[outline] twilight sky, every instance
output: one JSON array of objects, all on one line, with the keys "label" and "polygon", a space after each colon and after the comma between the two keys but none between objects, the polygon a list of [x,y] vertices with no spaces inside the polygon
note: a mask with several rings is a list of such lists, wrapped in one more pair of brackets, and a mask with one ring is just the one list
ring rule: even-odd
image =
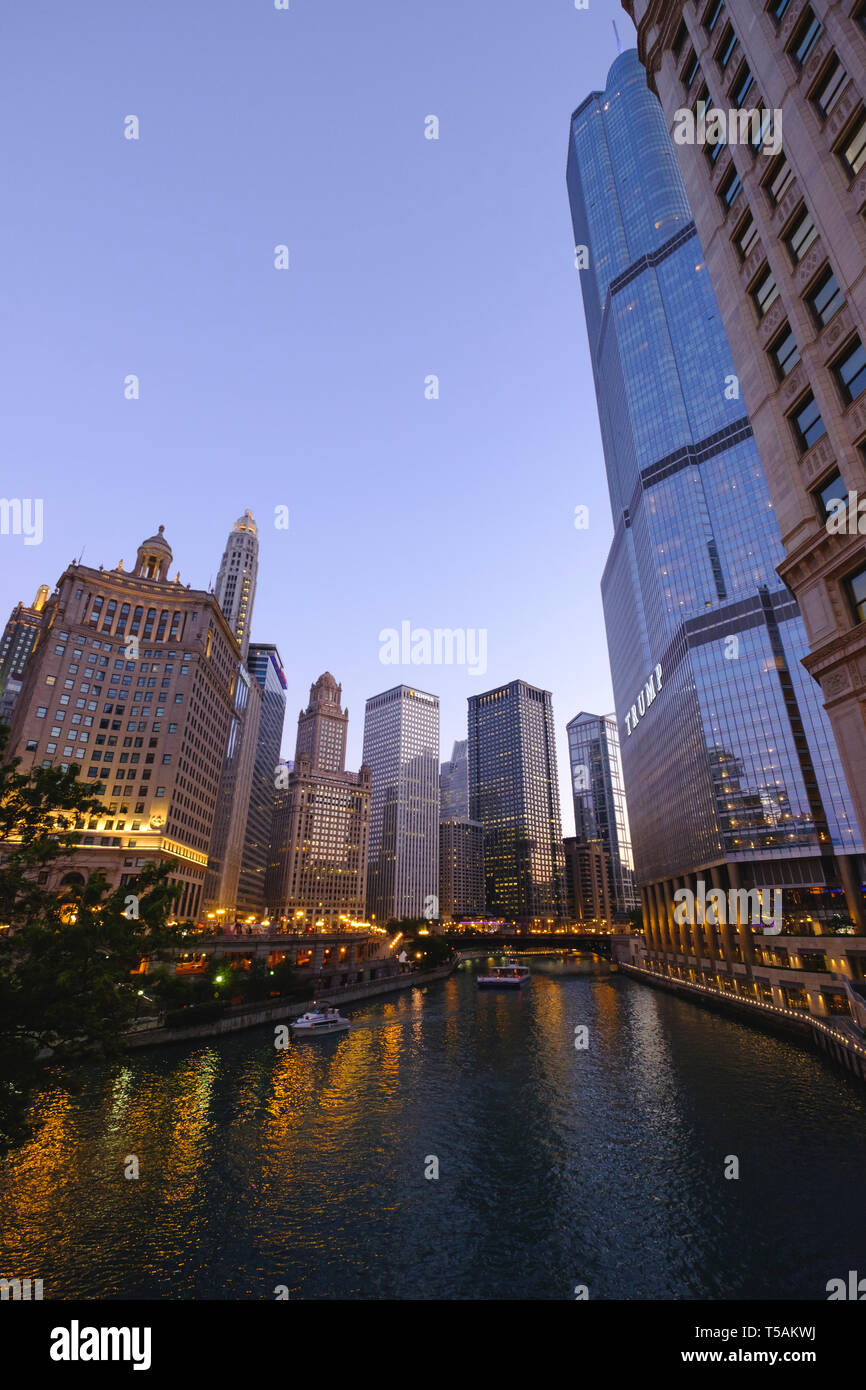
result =
[{"label": "twilight sky", "polygon": [[[0,392],[4,496],[44,499],[43,543],[2,535],[2,618],[83,550],[85,563],[131,566],[138,542],[163,523],[184,583],[212,585],[230,525],[247,506],[259,521],[261,550],[252,638],[279,644],[289,687],[284,753],[292,756],[297,714],[315,677],[330,668],[350,709],[348,766],[359,766],[365,698],[403,681],[441,696],[443,759],[466,729],[466,698],[517,676],[553,692],[565,834],[573,830],[564,724],[581,709],[613,708],[599,586],[612,528],[564,178],[570,113],[591,90],[602,88],[616,50],[612,19],[626,48],[635,34],[617,0],[476,0],[300,0],[277,12],[272,0],[87,0],[6,0],[0,20],[0,105],[6,192],[0,246],[6,282]],[[407,620],[416,628],[487,629],[487,672],[473,675],[460,666],[383,665],[379,632]],[[589,530],[574,529],[575,506],[590,507]],[[140,399],[124,399],[127,375],[140,377]],[[289,246],[289,270],[274,268],[277,245]],[[128,115],[139,117],[140,139],[123,138]],[[276,508],[289,507],[289,530],[275,529]],[[426,117],[438,117],[439,140],[425,139]],[[438,375],[439,399],[425,399],[425,380]]]}]

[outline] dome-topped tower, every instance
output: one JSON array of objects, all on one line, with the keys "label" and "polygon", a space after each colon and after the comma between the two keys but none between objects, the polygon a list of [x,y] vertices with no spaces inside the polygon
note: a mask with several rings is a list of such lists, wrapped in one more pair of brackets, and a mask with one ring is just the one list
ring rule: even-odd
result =
[{"label": "dome-topped tower", "polygon": [[168,572],[172,559],[172,550],[164,536],[164,526],[160,524],[157,534],[143,541],[138,548],[135,573],[137,577],[168,583]]},{"label": "dome-topped tower", "polygon": [[310,706],[323,702],[335,703],[339,706],[341,691],[341,687],[330,672],[326,670],[310,688]]}]

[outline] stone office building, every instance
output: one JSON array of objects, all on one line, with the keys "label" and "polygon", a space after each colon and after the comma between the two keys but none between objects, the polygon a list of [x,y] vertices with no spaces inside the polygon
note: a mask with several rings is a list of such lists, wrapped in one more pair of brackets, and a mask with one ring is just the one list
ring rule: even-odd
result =
[{"label": "stone office building", "polygon": [[300,712],[294,766],[286,775],[287,787],[277,799],[274,826],[276,868],[274,915],[295,927],[313,926],[337,931],[342,924],[364,919],[368,856],[371,786],[370,769],[364,764],[357,774],[345,770],[348,711],[341,707],[341,687],[327,671],[311,687],[308,707]]},{"label": "stone office building", "polygon": [[78,766],[82,782],[100,790],[103,811],[79,825],[80,834],[72,858],[49,869],[49,888],[100,869],[112,885],[129,882],[146,862],[178,861],[172,878],[181,888],[176,911],[179,919],[195,919],[199,911],[216,809],[218,785],[232,711],[239,646],[213,595],[169,579],[172,552],[160,525],[158,533],[140,544],[133,572],[70,563],[45,605],[38,640],[28,663],[11,728],[11,748],[23,766]]}]

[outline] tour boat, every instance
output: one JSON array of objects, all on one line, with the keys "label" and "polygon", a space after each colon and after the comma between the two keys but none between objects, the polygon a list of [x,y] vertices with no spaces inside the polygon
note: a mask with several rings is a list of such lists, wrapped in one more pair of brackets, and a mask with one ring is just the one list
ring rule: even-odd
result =
[{"label": "tour boat", "polygon": [[478,976],[477,981],[478,988],[492,988],[496,987],[519,988],[530,979],[530,972],[529,968],[510,958],[505,965],[492,967],[487,974]]},{"label": "tour boat", "polygon": [[350,1021],[341,1016],[337,1009],[329,1006],[320,1006],[314,1005],[311,1010],[291,1022],[289,1026],[294,1034],[307,1037],[315,1035],[324,1035],[342,1031],[351,1027]]}]

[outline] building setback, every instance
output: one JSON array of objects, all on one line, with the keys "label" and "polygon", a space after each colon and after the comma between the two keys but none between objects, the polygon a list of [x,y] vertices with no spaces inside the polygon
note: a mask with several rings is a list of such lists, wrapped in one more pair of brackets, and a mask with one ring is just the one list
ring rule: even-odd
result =
[{"label": "building setback", "polygon": [[[819,683],[864,837],[866,822],[866,519],[858,525],[857,502],[866,496],[866,9],[861,0],[740,0],[684,5],[681,0],[627,0],[625,7],[637,26],[639,51],[671,125],[701,100],[726,111],[777,113],[770,124],[751,114],[748,130],[723,143],[679,143],[675,146],[769,486],[784,546],[778,571],[799,602],[809,640],[804,666]],[[853,502],[836,531],[825,524],[837,498]]]},{"label": "building setback", "polygon": [[161,528],[139,547],[134,571],[95,569],[73,562],[61,576],[45,606],[39,640],[28,663],[11,730],[11,751],[22,758],[22,767],[79,765],[82,781],[103,789],[104,812],[80,824],[81,835],[72,856],[49,870],[48,888],[100,869],[112,885],[129,882],[145,863],[178,859],[173,879],[182,887],[176,914],[184,920],[198,915],[215,814],[219,779],[232,711],[232,687],[239,647],[213,595],[168,579],[172,553]]},{"label": "building setback", "polygon": [[597,716],[582,711],[567,726],[577,841],[601,841],[609,855],[614,912],[625,917],[639,908],[639,896],[634,884],[632,853],[622,773],[616,715]]},{"label": "building setback", "polygon": [[247,666],[261,692],[261,710],[249,807],[238,889],[238,907],[243,913],[260,915],[274,906],[273,884],[268,872],[274,828],[274,814],[278,771],[286,704],[286,682],[279,651],[275,645],[250,643]]},{"label": "building setback", "polygon": [[341,920],[358,921],[364,918],[368,854],[371,785],[370,770],[365,764],[357,774],[344,771],[348,711],[341,708],[341,688],[328,671],[311,686],[308,708],[300,712],[294,766],[285,773],[286,788],[278,795],[274,823],[275,860],[274,914],[296,926],[315,925],[338,931]]},{"label": "building setback", "polygon": [[564,865],[551,693],[518,680],[469,699],[469,777],[471,818],[483,825],[487,915],[527,924],[562,920],[566,911]]},{"label": "building setback", "polygon": [[372,785],[367,910],[378,922],[409,917],[438,917],[439,865],[439,699],[434,695],[401,685],[366,700],[363,759],[371,769]]},{"label": "building setback", "polygon": [[[602,590],[635,866],[650,929],[672,923],[672,893],[702,877],[719,886],[780,887],[789,915],[837,913],[843,887],[851,919],[863,929],[861,839],[821,695],[801,664],[807,639],[795,601],[775,573],[784,553],[745,405],[730,388],[735,371],[662,110],[633,50],[615,60],[604,93],[591,93],[572,116],[567,177],[576,245],[588,248],[581,282],[615,530]],[[730,946],[748,965],[754,953],[751,934]]]}]

